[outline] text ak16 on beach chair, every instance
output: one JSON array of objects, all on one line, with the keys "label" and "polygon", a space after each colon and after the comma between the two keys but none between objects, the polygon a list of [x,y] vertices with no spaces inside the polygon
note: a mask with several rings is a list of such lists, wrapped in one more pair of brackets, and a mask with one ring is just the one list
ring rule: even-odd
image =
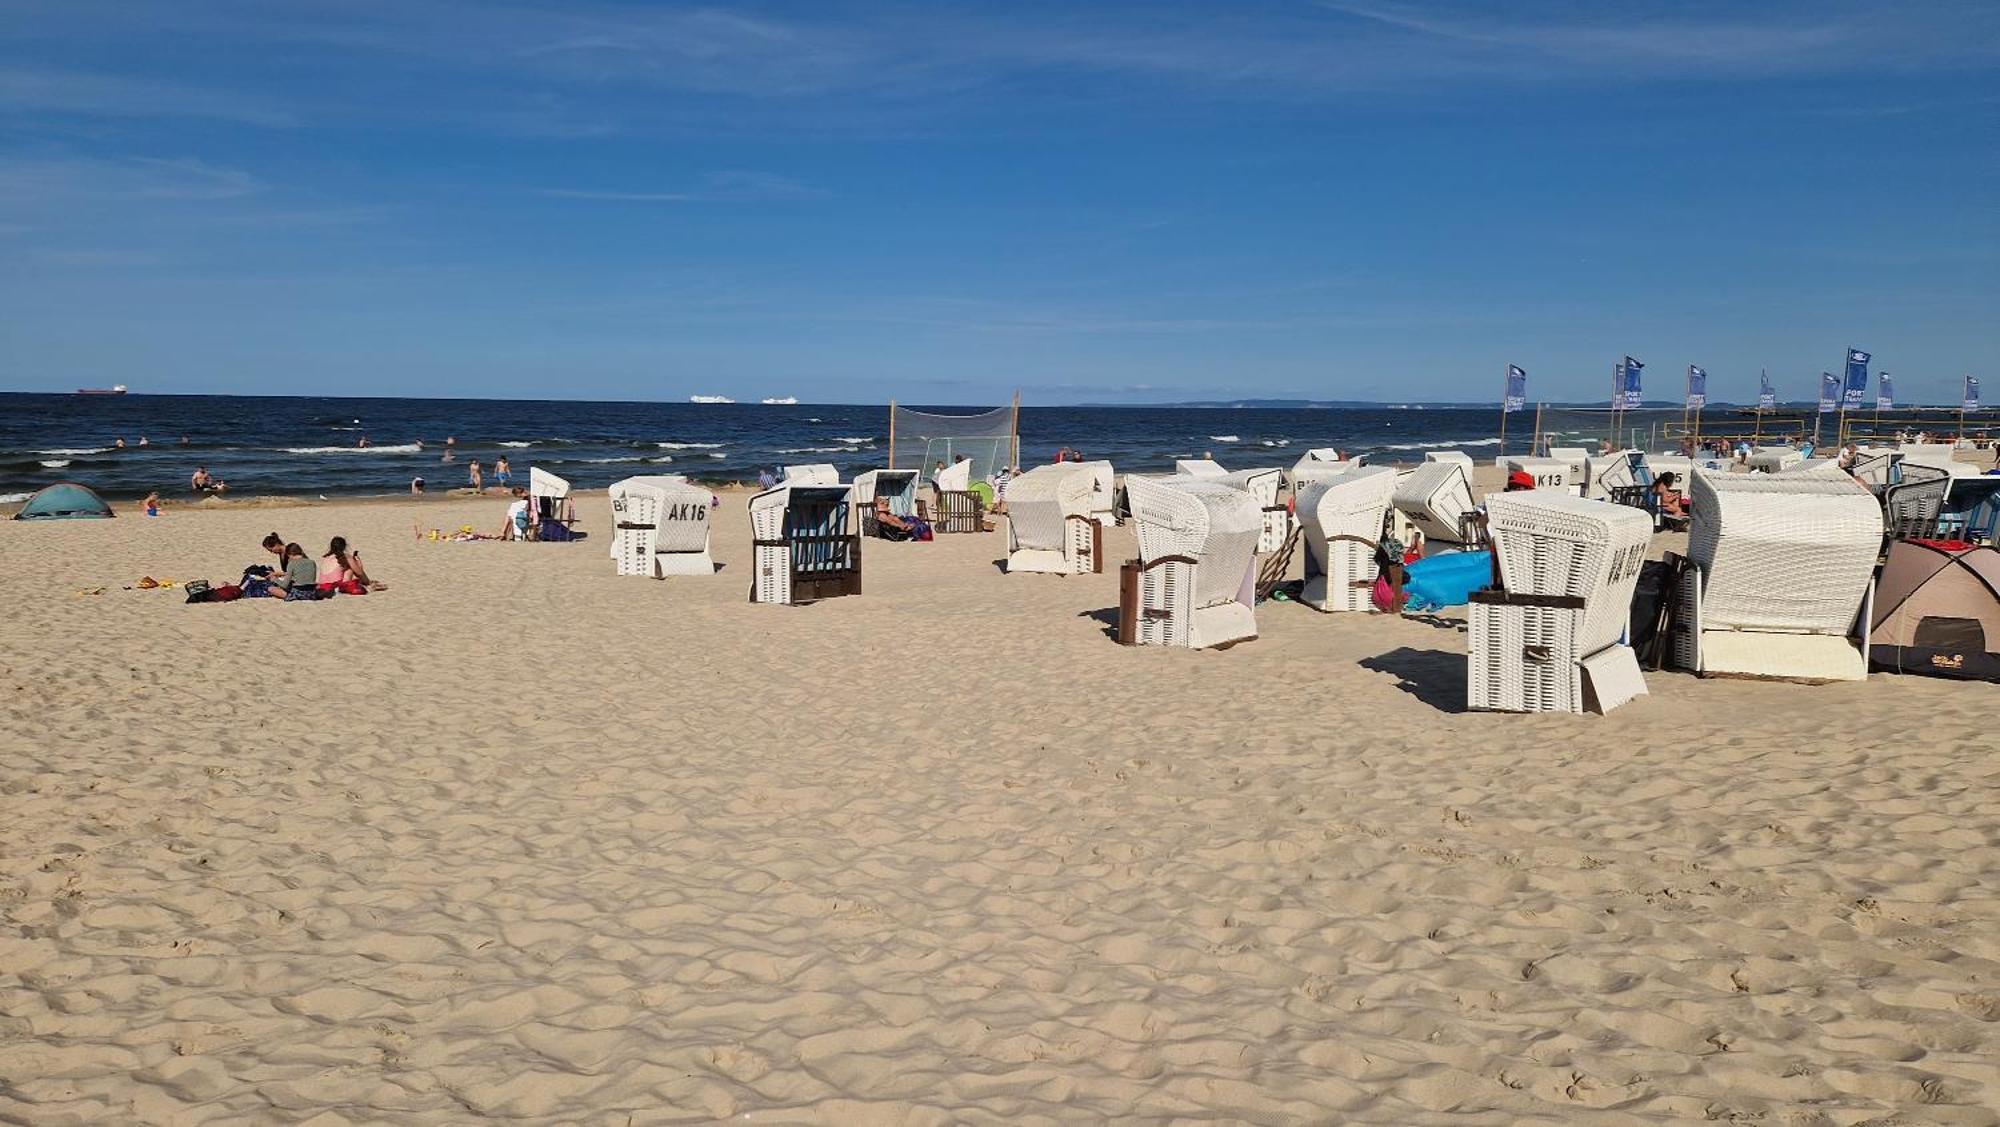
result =
[{"label": "text ak16 on beach chair", "polygon": [[1056,463],[1037,466],[1010,481],[1007,492],[1007,512],[1010,550],[1006,572],[1036,572],[1058,574],[1073,574],[1102,572],[1102,527],[1093,509],[1096,475],[1079,463]]},{"label": "text ak16 on beach chair", "polygon": [[1378,574],[1377,552],[1389,503],[1398,483],[1398,473],[1390,467],[1367,467],[1311,482],[1298,493],[1295,504],[1307,547],[1302,603],[1317,610],[1359,612],[1370,609],[1373,586]]},{"label": "text ak16 on beach chair", "polygon": [[1262,526],[1260,507],[1247,492],[1218,481],[1182,478],[1163,481],[1128,477],[1126,489],[1140,554],[1121,568],[1118,638],[1123,643],[1191,648],[1213,647],[1255,637],[1254,592],[1256,577],[1256,545]]},{"label": "text ak16 on beach chair", "polygon": [[1470,600],[1468,702],[1472,709],[1526,712],[1606,712],[1647,691],[1634,651],[1625,643],[1633,595],[1652,533],[1652,522],[1642,511],[1563,493],[1538,490],[1494,495],[1488,499],[1488,529],[1501,586],[1473,593]]},{"label": "text ak16 on beach chair", "polygon": [[931,523],[935,534],[984,532],[985,503],[980,495],[971,490],[970,473],[972,467],[970,461],[963,461],[937,472],[933,478],[933,502],[928,509],[919,501],[919,516]]},{"label": "text ak16 on beach chair", "polygon": [[1674,664],[1704,675],[1815,681],[1865,680],[1868,664],[1866,629],[1883,529],[1882,511],[1868,489],[1849,478],[1775,473],[1732,474],[1696,471],[1692,483],[1688,558],[1692,566],[1683,571],[1670,626]]},{"label": "text ak16 on beach chair", "polygon": [[683,475],[654,475],[626,478],[609,487],[608,494],[613,516],[612,557],[618,565],[618,574],[664,578],[671,575],[712,575],[715,569],[710,550],[710,523],[713,494],[706,488],[689,484]]},{"label": "text ak16 on beach chair", "polygon": [[861,592],[861,541],[852,524],[851,485],[793,485],[762,492],[750,498],[755,570],[751,592],[751,602],[798,605]]}]

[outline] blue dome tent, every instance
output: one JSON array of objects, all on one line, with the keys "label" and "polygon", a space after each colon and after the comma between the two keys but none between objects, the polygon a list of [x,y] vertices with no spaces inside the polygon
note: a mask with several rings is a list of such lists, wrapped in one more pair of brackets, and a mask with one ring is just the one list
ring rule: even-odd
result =
[{"label": "blue dome tent", "polygon": [[17,520],[110,518],[115,515],[108,503],[91,488],[77,483],[61,482],[43,488],[31,497],[13,519]]}]

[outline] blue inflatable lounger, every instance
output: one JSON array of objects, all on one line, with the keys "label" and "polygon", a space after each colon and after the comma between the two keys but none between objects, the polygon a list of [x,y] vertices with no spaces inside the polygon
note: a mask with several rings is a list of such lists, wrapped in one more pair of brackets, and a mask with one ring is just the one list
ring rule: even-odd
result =
[{"label": "blue inflatable lounger", "polygon": [[1404,590],[1407,597],[1406,612],[1433,612],[1448,607],[1466,605],[1472,592],[1492,583],[1492,552],[1485,550],[1439,554],[1407,565]]}]

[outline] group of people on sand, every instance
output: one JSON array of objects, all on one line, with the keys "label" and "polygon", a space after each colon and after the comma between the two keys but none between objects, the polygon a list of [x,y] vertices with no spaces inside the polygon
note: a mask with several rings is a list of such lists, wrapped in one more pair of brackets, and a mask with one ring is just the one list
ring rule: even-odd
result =
[{"label": "group of people on sand", "polygon": [[315,561],[297,542],[289,542],[273,531],[262,540],[262,549],[278,558],[277,566],[258,564],[245,570],[241,586],[243,597],[269,596],[294,601],[316,600],[338,594],[365,594],[372,590],[384,590],[385,585],[369,576],[358,553],[350,548],[345,538],[336,536],[331,539],[325,553]]}]

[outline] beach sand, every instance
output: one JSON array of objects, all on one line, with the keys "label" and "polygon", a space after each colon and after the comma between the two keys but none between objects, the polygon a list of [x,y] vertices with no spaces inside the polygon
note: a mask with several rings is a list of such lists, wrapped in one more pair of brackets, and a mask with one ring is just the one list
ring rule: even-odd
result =
[{"label": "beach sand", "polygon": [[[715,577],[658,582],[613,574],[602,494],[580,500],[591,541],[570,545],[418,542],[411,524],[499,526],[500,499],[171,510],[164,518],[0,525],[0,1120],[25,1123],[572,1122],[966,1123],[1194,1118],[1266,1123],[1612,1123],[1716,1119],[1786,1124],[2000,1123],[2000,783],[1994,687],[1901,676],[1819,687],[1650,675],[1651,694],[1605,717],[1466,714],[1463,631],[1454,624],[1264,606],[1259,639],[1221,653],[1119,647],[1107,637],[1117,576],[1004,576],[1004,533],[865,547],[864,595],[801,608],[749,605],[748,522],[739,492],[719,512]],[[180,592],[121,590],[141,577],[233,579],[273,528],[314,550],[345,534],[389,592],[316,604],[184,605]]]}]

